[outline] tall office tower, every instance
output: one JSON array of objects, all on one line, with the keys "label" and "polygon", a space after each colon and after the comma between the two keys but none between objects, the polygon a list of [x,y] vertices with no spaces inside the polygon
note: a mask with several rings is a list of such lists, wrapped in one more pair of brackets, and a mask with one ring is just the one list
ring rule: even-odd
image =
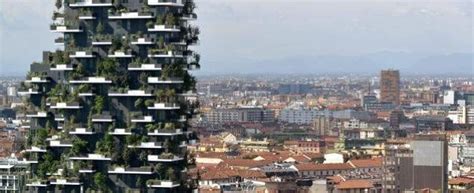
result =
[{"label": "tall office tower", "polygon": [[31,120],[29,126],[30,130],[24,156],[31,164],[31,171],[27,186],[31,192],[87,192],[91,191],[112,192],[187,192],[194,187],[192,180],[187,178],[187,167],[193,163],[186,150],[187,144],[194,141],[194,134],[188,132],[187,118],[191,118],[197,107],[195,92],[195,80],[187,71],[199,68],[199,56],[187,48],[198,41],[199,29],[190,23],[197,18],[193,11],[195,6],[192,0],[64,0],[57,0],[51,31],[64,36],[57,39],[56,43],[64,45],[64,49],[44,54],[45,61],[31,65],[31,70],[22,86],[20,94],[29,96],[28,105],[28,116]]},{"label": "tall office tower", "polygon": [[391,102],[396,105],[400,105],[400,75],[398,70],[382,70],[381,72],[380,85],[380,101],[385,102]]},{"label": "tall office tower", "polygon": [[386,151],[386,156],[384,159],[384,186],[385,192],[403,192],[409,190],[419,190],[427,188],[438,190],[442,190],[439,192],[447,192],[448,173],[447,167],[448,163],[447,154],[447,139],[446,135],[419,135],[409,144],[405,144],[401,143],[397,145],[391,144],[387,144]]}]

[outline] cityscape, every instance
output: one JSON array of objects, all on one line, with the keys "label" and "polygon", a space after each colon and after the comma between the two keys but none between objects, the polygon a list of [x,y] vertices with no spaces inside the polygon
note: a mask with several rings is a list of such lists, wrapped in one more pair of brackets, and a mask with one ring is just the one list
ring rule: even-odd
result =
[{"label": "cityscape", "polygon": [[[33,192],[44,193],[144,192],[255,193],[474,193],[474,62],[471,54],[470,61],[440,59],[430,70],[426,65],[402,64],[371,66],[365,63],[358,69],[350,62],[333,64],[347,59],[331,60],[321,68],[309,65],[313,59],[291,61],[285,66],[260,65],[250,59],[242,61],[241,71],[235,66],[240,56],[219,68],[215,66],[218,56],[211,54],[209,44],[222,36],[208,35],[218,28],[204,21],[221,10],[208,11],[217,5],[224,5],[239,18],[243,8],[253,10],[251,1],[165,0],[51,0],[46,11],[51,25],[37,30],[54,34],[53,50],[38,50],[27,47],[29,53],[42,56],[36,61],[29,61],[25,71],[0,65],[0,192],[11,193]],[[290,1],[276,0],[268,9],[278,12],[280,4],[291,7],[318,5],[325,6],[327,2],[299,2],[303,5],[290,5]],[[9,40],[2,38],[1,64],[15,51],[3,49]],[[239,25],[252,25],[253,20],[233,19],[223,16]],[[0,36],[11,30],[2,27],[6,22],[0,17]],[[0,1],[0,14],[7,9],[6,5],[14,0]],[[402,60],[386,57],[387,63]],[[255,1],[257,8],[266,1]],[[282,26],[287,15],[281,13]],[[219,49],[237,49],[231,45]],[[439,10],[441,6],[427,7]]]}]

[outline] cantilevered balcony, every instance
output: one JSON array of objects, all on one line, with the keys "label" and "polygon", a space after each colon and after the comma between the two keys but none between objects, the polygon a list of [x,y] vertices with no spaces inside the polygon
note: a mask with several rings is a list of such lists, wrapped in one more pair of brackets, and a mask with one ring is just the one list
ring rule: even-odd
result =
[{"label": "cantilevered balcony", "polygon": [[86,79],[78,80],[70,80],[69,83],[74,84],[109,84],[113,82],[110,80],[106,80],[106,78],[104,77],[87,77]]},{"label": "cantilevered balcony", "polygon": [[163,148],[163,144],[159,142],[141,142],[140,144],[134,145],[128,145],[128,148],[132,148],[145,149],[161,149]]},{"label": "cantilevered balcony", "polygon": [[134,45],[152,45],[153,43],[150,39],[146,38],[137,38],[137,40],[136,41],[132,41],[131,44]]},{"label": "cantilevered balcony", "polygon": [[25,150],[26,152],[35,153],[44,153],[48,151],[46,149],[42,149],[41,147],[32,146],[31,148]]},{"label": "cantilevered balcony", "polygon": [[154,95],[150,93],[148,93],[144,90],[129,90],[125,93],[123,93],[112,91],[108,93],[108,96],[115,97],[150,97]]},{"label": "cantilevered balcony", "polygon": [[77,179],[52,179],[51,181],[50,179],[50,184],[53,185],[70,186],[80,186],[82,183]]},{"label": "cantilevered balcony", "polygon": [[157,64],[140,64],[137,66],[135,66],[131,64],[128,66],[128,70],[131,71],[157,71],[162,70],[162,69],[161,65]]},{"label": "cantilevered balcony", "polygon": [[48,117],[48,113],[46,112],[38,112],[35,114],[27,114],[26,116],[29,118],[44,118]]},{"label": "cantilevered balcony", "polygon": [[92,119],[91,121],[95,123],[108,123],[113,122],[113,120],[111,115],[94,115],[93,114]]},{"label": "cantilevered balcony", "polygon": [[184,5],[182,0],[148,0],[148,5],[153,6],[170,6],[179,7],[183,7]]},{"label": "cantilevered balcony", "polygon": [[58,147],[69,148],[73,146],[72,143],[73,142],[61,140],[57,139],[58,140],[51,140],[49,146],[52,147]]},{"label": "cantilevered balcony", "polygon": [[175,182],[166,180],[152,180],[154,181],[149,181],[148,185],[146,185],[150,188],[175,188],[180,186],[180,184],[179,182]]},{"label": "cantilevered balcony", "polygon": [[197,15],[195,14],[185,14],[187,15],[183,15],[183,16],[179,18],[182,20],[188,21],[191,20],[196,20],[197,19]]},{"label": "cantilevered balcony", "polygon": [[127,167],[129,168],[121,167],[116,167],[108,170],[108,173],[111,174],[130,175],[149,175],[153,174],[152,168],[150,167]]},{"label": "cantilevered balcony", "polygon": [[28,180],[28,182],[26,184],[27,187],[36,187],[43,188],[48,186],[48,184],[46,180],[38,180],[34,179],[36,180]]},{"label": "cantilevered balcony", "polygon": [[55,66],[50,68],[51,71],[71,71],[73,70],[73,66],[72,65],[62,64],[56,64]]},{"label": "cantilevered balcony", "polygon": [[153,28],[148,28],[148,31],[151,32],[180,32],[180,27],[178,26],[174,26],[158,25],[154,25]]},{"label": "cantilevered balcony", "polygon": [[94,93],[90,92],[82,92],[77,94],[79,95],[77,96],[84,97],[90,97],[96,95]]},{"label": "cantilevered balcony", "polygon": [[153,116],[144,116],[142,117],[132,118],[131,121],[133,123],[150,123],[154,122]]},{"label": "cantilevered balcony", "polygon": [[154,103],[154,106],[151,106],[147,108],[150,110],[176,110],[180,109],[180,106],[178,104],[172,103]]},{"label": "cantilevered balcony", "polygon": [[29,90],[23,91],[18,91],[18,94],[22,96],[31,95],[36,95],[40,94],[40,92],[31,88],[27,89]]},{"label": "cantilevered balcony", "polygon": [[152,131],[154,132],[148,132],[147,135],[150,136],[175,136],[184,134],[182,130],[180,129],[156,129]]},{"label": "cantilevered balcony", "polygon": [[161,155],[148,155],[148,161],[153,162],[176,162],[184,160],[184,158],[183,157],[179,157],[171,154],[167,155],[168,154],[165,154]]},{"label": "cantilevered balcony", "polygon": [[149,52],[148,57],[151,58],[184,58],[184,57],[183,53],[175,51],[176,52],[170,51],[166,52],[162,51],[164,52]]},{"label": "cantilevered balcony", "polygon": [[164,79],[157,77],[148,77],[148,83],[153,84],[181,84],[185,82],[181,79],[177,78],[170,78]]},{"label": "cantilevered balcony", "polygon": [[92,52],[88,51],[75,51],[73,54],[69,55],[72,58],[95,58],[95,56]]},{"label": "cantilevered balcony", "polygon": [[50,106],[51,109],[81,109],[82,107],[82,106],[78,104],[80,103],[68,103],[60,102],[62,103],[57,103]]},{"label": "cantilevered balcony", "polygon": [[111,58],[131,58],[134,56],[130,53],[126,53],[122,51],[116,51],[112,54],[109,54],[108,57]]},{"label": "cantilevered balcony", "polygon": [[153,19],[154,17],[151,13],[147,13],[133,12],[124,12],[126,13],[122,13],[111,15],[110,15],[107,17],[111,20],[124,19]]},{"label": "cantilevered balcony", "polygon": [[59,122],[64,122],[65,121],[65,117],[62,115],[58,115],[60,116],[55,116],[54,119],[54,121]]},{"label": "cantilevered balcony", "polygon": [[75,129],[69,132],[69,134],[74,135],[92,135],[96,133],[91,129],[87,128],[75,128]]},{"label": "cantilevered balcony", "polygon": [[96,170],[91,167],[86,167],[88,168],[81,168],[77,171],[80,173],[87,174],[92,174],[96,172]]},{"label": "cantilevered balcony", "polygon": [[61,25],[52,25],[51,28],[51,32],[56,33],[80,33],[84,31],[78,27],[67,26]]},{"label": "cantilevered balcony", "polygon": [[45,78],[39,77],[31,77],[31,79],[29,80],[25,80],[25,83],[47,83],[50,81]]},{"label": "cantilevered balcony", "polygon": [[93,13],[89,11],[81,11],[81,12],[78,17],[79,20],[93,20],[97,18],[93,15]]},{"label": "cantilevered balcony", "polygon": [[132,135],[132,133],[130,129],[120,128],[116,128],[111,132],[109,132],[110,135],[121,136],[125,136]]},{"label": "cantilevered balcony", "polygon": [[70,2],[69,7],[74,8],[94,7],[113,7],[112,0],[76,0],[76,2],[75,3],[71,3]]},{"label": "cantilevered balcony", "polygon": [[88,155],[80,156],[70,157],[69,160],[75,160],[92,161],[111,161],[111,158],[109,158],[103,155],[99,154],[86,154]]}]

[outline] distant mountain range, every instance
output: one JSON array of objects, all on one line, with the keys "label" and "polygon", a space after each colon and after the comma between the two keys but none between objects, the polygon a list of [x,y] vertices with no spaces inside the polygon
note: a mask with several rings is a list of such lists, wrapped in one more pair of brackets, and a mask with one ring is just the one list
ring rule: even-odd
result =
[{"label": "distant mountain range", "polygon": [[403,73],[410,74],[474,74],[474,53],[458,53],[442,55],[430,54],[416,54],[400,52],[379,52],[377,53],[354,56],[328,55],[304,55],[278,59],[258,60],[238,57],[224,64],[220,63],[206,62],[206,55],[203,56],[202,70],[204,74],[215,73],[285,73],[352,73],[361,74],[376,73],[383,69],[391,68],[398,69]]}]

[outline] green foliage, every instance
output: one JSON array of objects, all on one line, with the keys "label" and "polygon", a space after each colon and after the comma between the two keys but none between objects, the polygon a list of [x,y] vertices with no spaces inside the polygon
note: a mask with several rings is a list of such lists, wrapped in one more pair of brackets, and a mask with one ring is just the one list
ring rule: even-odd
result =
[{"label": "green foliage", "polygon": [[138,100],[137,98],[134,104],[135,108],[140,109],[143,107],[144,102],[142,98],[138,98]]},{"label": "green foliage", "polygon": [[103,22],[99,22],[97,26],[96,27],[96,33],[101,34],[103,34],[105,29],[104,28],[103,24],[101,23]]},{"label": "green foliage", "polygon": [[99,172],[95,174],[93,178],[95,187],[99,190],[103,191],[107,191],[108,190],[107,181],[107,176],[104,174],[100,172]]},{"label": "green foliage", "polygon": [[98,76],[109,78],[114,77],[114,74],[115,76],[117,72],[116,69],[117,69],[116,62],[112,59],[103,59],[105,60],[101,60],[97,65],[97,67],[96,71]]},{"label": "green foliage", "polygon": [[80,155],[80,153],[83,153],[88,152],[87,147],[87,142],[81,139],[77,138],[73,140],[73,145],[71,149],[71,153],[74,155]]},{"label": "green foliage", "polygon": [[173,181],[175,181],[176,180],[175,171],[171,166],[166,172],[166,177],[167,175],[168,180]]},{"label": "green foliage", "polygon": [[97,96],[96,96],[94,100],[94,104],[93,109],[96,114],[101,114],[103,110],[105,105],[105,101],[104,96],[99,96],[101,95]]},{"label": "green foliage", "polygon": [[43,128],[41,128],[36,130],[36,133],[33,139],[33,145],[36,146],[45,146],[46,144],[46,139],[48,136],[48,130]]},{"label": "green foliage", "polygon": [[112,135],[106,134],[102,140],[97,142],[96,145],[96,152],[104,155],[109,156],[111,155],[114,147],[114,143]]}]

